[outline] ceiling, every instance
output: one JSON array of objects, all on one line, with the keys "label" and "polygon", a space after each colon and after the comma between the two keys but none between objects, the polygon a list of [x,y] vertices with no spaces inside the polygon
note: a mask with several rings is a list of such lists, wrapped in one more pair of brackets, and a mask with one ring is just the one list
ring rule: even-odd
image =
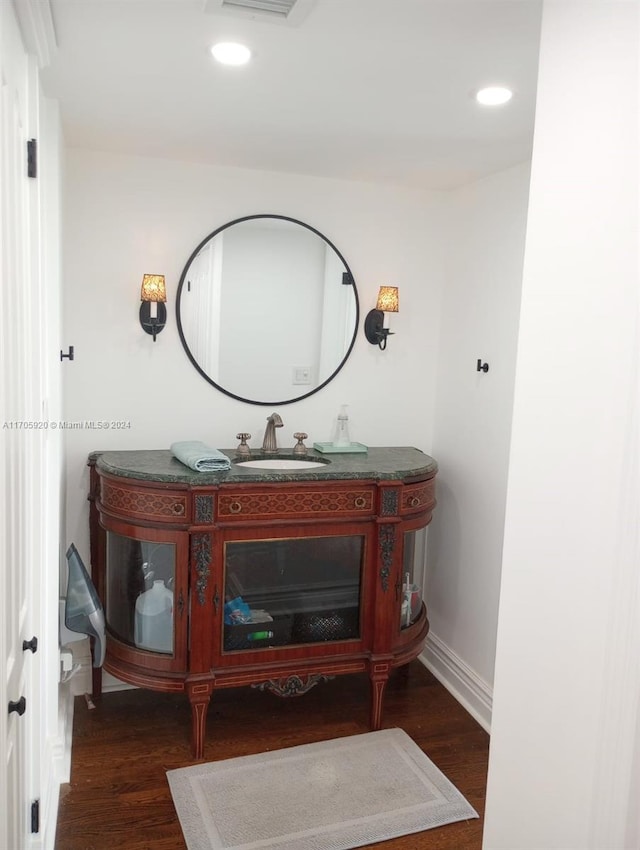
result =
[{"label": "ceiling", "polygon": [[[451,188],[522,162],[530,156],[533,130],[541,0],[299,0],[289,19],[277,20],[262,13],[223,9],[221,0],[49,0],[56,42],[42,76],[46,95],[59,99],[66,145],[73,147],[346,179],[396,183],[421,188]],[[210,55],[209,47],[218,40],[244,41],[254,54],[249,65],[234,68],[218,65]],[[487,84],[506,84],[516,92],[508,106],[480,108],[472,98],[476,89]]]}]

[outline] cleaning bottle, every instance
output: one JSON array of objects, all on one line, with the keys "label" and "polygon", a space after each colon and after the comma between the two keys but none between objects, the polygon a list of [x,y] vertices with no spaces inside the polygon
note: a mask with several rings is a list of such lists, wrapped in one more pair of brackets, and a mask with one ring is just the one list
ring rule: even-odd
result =
[{"label": "cleaning bottle", "polygon": [[173,648],[173,593],[167,588],[162,580],[155,580],[149,590],[140,594],[136,600],[134,640],[137,647],[153,651],[171,653]]},{"label": "cleaning bottle", "polygon": [[337,420],[337,431],[336,438],[334,442],[334,446],[339,447],[347,447],[351,445],[349,434],[347,405],[342,405]]}]

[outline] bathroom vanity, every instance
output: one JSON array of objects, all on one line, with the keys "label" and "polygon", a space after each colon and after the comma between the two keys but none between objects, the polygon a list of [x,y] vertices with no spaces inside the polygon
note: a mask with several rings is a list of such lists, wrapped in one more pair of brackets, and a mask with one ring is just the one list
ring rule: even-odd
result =
[{"label": "bathroom vanity", "polygon": [[[104,669],[125,682],[160,691],[187,693],[192,709],[192,743],[194,758],[203,758],[207,707],[215,688],[249,686],[285,697],[301,695],[329,678],[350,673],[367,673],[371,682],[370,729],[380,728],[384,689],[392,668],[407,664],[422,651],[428,632],[427,612],[414,578],[421,579],[420,536],[432,518],[437,465],[434,460],[415,448],[370,448],[367,453],[323,455],[310,449],[307,458],[322,465],[307,469],[263,469],[238,465],[233,451],[224,452],[232,459],[231,471],[214,473],[194,472],[165,451],[96,452],[90,455],[90,521],[92,576],[106,612],[107,646]],[[93,688],[100,694],[99,670]]]}]

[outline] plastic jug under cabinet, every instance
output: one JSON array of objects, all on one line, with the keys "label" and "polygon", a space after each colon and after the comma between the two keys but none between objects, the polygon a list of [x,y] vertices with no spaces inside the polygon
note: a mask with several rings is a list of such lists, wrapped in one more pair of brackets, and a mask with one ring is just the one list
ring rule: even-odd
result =
[{"label": "plastic jug under cabinet", "polygon": [[148,650],[169,653],[173,652],[173,593],[167,588],[162,580],[155,580],[150,589],[140,594],[136,600],[135,613],[135,626],[134,637],[136,646]]},{"label": "plastic jug under cabinet", "polygon": [[420,586],[410,582],[409,574],[406,574],[405,581],[402,588],[403,593],[401,607],[401,628],[406,628],[416,621],[420,613],[422,606],[422,596]]}]

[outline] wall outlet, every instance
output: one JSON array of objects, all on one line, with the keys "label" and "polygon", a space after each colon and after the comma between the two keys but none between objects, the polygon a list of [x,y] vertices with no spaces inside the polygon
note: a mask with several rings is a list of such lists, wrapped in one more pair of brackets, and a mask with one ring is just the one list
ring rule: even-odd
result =
[{"label": "wall outlet", "polygon": [[292,383],[295,385],[309,385],[311,382],[311,367],[306,366],[293,367],[293,379]]}]

